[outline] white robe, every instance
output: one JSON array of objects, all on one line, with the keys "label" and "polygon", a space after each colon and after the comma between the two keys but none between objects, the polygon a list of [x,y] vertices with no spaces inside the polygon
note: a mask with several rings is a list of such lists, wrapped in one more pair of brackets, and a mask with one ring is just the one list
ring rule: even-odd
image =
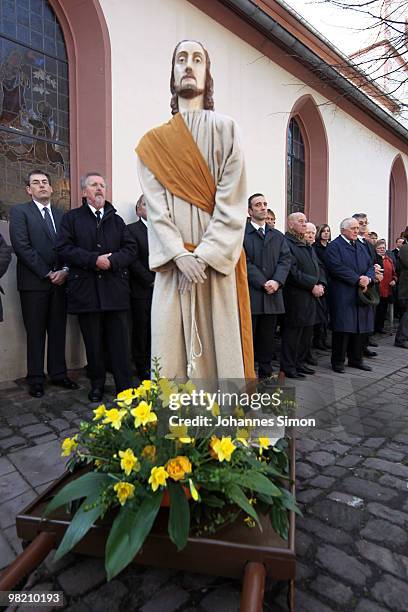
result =
[{"label": "white robe", "polygon": [[[138,169],[142,190],[147,204],[149,252],[149,266],[156,273],[152,307],[152,358],[159,358],[162,376],[185,379],[191,354],[191,341],[192,321],[196,323],[196,331],[193,335],[195,353],[200,354],[194,361],[194,369],[190,377],[212,381],[223,378],[244,378],[244,374],[235,272],[235,267],[242,249],[247,214],[246,187],[243,154],[239,141],[237,126],[231,118],[206,110],[181,113],[210,170],[216,184],[215,207],[212,216],[195,206],[175,196],[163,187],[139,158]],[[184,243],[196,244],[195,253],[208,264],[206,270],[207,280],[194,286],[193,291],[181,295],[178,289],[178,270],[173,259],[186,251]]]}]

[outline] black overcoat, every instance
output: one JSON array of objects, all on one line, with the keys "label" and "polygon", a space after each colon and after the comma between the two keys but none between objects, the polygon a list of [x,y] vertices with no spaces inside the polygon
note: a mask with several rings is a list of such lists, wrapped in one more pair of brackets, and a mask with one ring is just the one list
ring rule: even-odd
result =
[{"label": "black overcoat", "polygon": [[[5,274],[7,270],[11,260],[11,248],[6,242],[2,235],[0,233],[0,278]],[[5,293],[0,285],[0,322],[3,321],[3,310],[1,297],[1,293]]]},{"label": "black overcoat", "polygon": [[133,299],[148,299],[152,298],[153,289],[153,285],[155,277],[155,273],[150,271],[148,261],[149,255],[147,226],[140,220],[127,226],[129,231],[136,242],[137,250],[136,255],[129,267],[130,275],[130,281],[131,295]]},{"label": "black overcoat", "polygon": [[282,292],[280,288],[276,293],[268,295],[263,286],[267,280],[276,280],[282,287],[286,280],[291,264],[291,254],[284,236],[279,230],[269,228],[266,224],[266,231],[263,239],[251,223],[247,223],[244,240],[244,246],[246,254],[248,279],[251,307],[251,313],[255,315],[262,314],[280,314],[285,312]]},{"label": "black overcoat", "polygon": [[316,318],[317,298],[313,297],[312,290],[316,284],[325,284],[325,279],[321,271],[316,253],[312,247],[306,244],[290,233],[286,232],[285,236],[291,252],[291,267],[283,291],[286,314],[285,319],[285,325],[301,327],[314,325]]},{"label": "black overcoat", "polygon": [[[136,254],[136,244],[123,220],[109,202],[105,202],[104,214],[98,228],[95,216],[86,202],[82,206],[66,213],[63,217],[57,237],[56,250],[68,265],[70,269],[67,286],[68,312],[73,314],[122,310],[127,310],[130,306],[129,274],[128,269]],[[112,253],[110,257],[111,268],[105,271],[95,268],[98,255]]]}]

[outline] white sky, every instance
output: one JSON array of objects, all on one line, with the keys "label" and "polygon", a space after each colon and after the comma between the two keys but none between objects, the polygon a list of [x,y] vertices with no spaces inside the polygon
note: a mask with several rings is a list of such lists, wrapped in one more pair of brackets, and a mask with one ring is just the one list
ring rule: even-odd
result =
[{"label": "white sky", "polygon": [[345,54],[349,54],[373,43],[376,39],[376,31],[363,29],[368,25],[372,25],[372,19],[354,11],[335,7],[329,2],[322,0],[286,0],[287,4],[290,6],[309,22],[312,26],[322,34]]}]

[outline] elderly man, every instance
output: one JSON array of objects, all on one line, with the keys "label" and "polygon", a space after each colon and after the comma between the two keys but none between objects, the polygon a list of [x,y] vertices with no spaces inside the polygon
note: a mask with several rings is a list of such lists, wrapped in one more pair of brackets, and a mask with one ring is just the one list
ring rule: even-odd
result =
[{"label": "elderly man", "polygon": [[286,280],[291,263],[291,255],[285,239],[282,233],[269,227],[267,221],[267,203],[263,194],[253,194],[248,201],[248,213],[251,220],[246,227],[244,244],[247,260],[248,279],[251,305],[255,361],[258,361],[258,378],[268,378],[272,373],[272,358],[277,315],[284,313],[283,295],[281,289]]},{"label": "elderly man", "polygon": [[332,342],[332,369],[338,373],[344,373],[345,356],[348,355],[348,366],[362,370],[370,371],[371,367],[366,365],[362,360],[362,356],[364,336],[372,332],[374,325],[373,309],[369,306],[363,305],[359,298],[358,292],[360,287],[364,292],[375,279],[375,272],[373,263],[368,250],[358,239],[359,229],[358,219],[352,217],[342,220],[340,227],[340,235],[327,246],[325,262],[329,275],[329,302],[331,326],[333,331]]},{"label": "elderly man", "polygon": [[148,210],[150,268],[156,272],[152,309],[152,356],[159,359],[163,376],[171,377],[192,376],[197,379],[241,378],[254,376],[249,294],[246,280],[245,257],[242,247],[246,221],[245,180],[243,153],[239,142],[237,126],[232,119],[214,112],[212,81],[209,55],[200,42],[185,40],[178,44],[173,52],[171,79],[171,106],[174,117],[166,124],[147,133],[137,147],[139,175]]},{"label": "elderly man", "polygon": [[117,393],[131,386],[128,328],[129,290],[129,278],[128,267],[136,257],[136,245],[123,220],[116,212],[112,204],[105,200],[106,184],[104,177],[96,172],[91,172],[81,179],[81,185],[83,196],[83,205],[66,213],[62,219],[56,247],[59,254],[70,266],[67,292],[69,313],[77,314],[85,345],[88,363],[88,371],[91,382],[91,390],[88,396],[91,402],[98,402],[102,400],[106,376],[104,348],[106,344]]},{"label": "elderly man", "polygon": [[129,268],[130,274],[132,324],[132,354],[138,377],[142,380],[150,378],[151,314],[152,297],[155,275],[149,268],[148,261],[149,251],[148,247],[147,214],[146,203],[142,194],[136,204],[136,213],[139,218],[137,222],[128,225],[129,230],[137,245],[137,254]]},{"label": "elderly man", "polygon": [[29,394],[33,397],[38,398],[44,396],[44,368],[45,346],[47,337],[47,370],[52,383],[68,389],[77,389],[78,385],[68,378],[65,357],[66,325],[66,305],[65,284],[68,274],[65,260],[57,256],[55,249],[56,236],[64,212],[51,204],[52,189],[50,176],[39,169],[30,172],[26,181],[26,190],[31,199],[29,202],[12,206],[10,216],[10,236],[12,245],[17,256],[17,287],[19,291],[23,318],[27,339],[27,381],[29,385]]},{"label": "elderly man", "polygon": [[305,362],[310,345],[316,316],[316,300],[324,294],[324,280],[321,274],[318,259],[312,247],[305,242],[306,222],[306,216],[301,212],[289,215],[287,222],[288,230],[285,235],[291,254],[291,265],[289,274],[283,290],[285,309],[286,313],[282,333],[281,360],[281,368],[287,378],[303,379],[305,374],[314,374],[314,370],[308,367]]}]

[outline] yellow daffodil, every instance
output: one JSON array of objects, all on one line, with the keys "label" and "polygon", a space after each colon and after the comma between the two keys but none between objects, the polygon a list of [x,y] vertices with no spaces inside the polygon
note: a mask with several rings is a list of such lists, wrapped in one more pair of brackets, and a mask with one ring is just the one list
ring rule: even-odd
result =
[{"label": "yellow daffodil", "polygon": [[160,486],[166,486],[166,480],[168,479],[169,475],[163,466],[153,467],[148,481],[154,493]]},{"label": "yellow daffodil", "polygon": [[233,451],[235,451],[236,447],[232,441],[230,436],[219,439],[215,436],[213,436],[210,443],[211,450],[213,451],[212,455],[216,457],[221,462],[225,460],[230,462]]},{"label": "yellow daffodil", "polygon": [[262,455],[263,451],[263,449],[267,449],[268,448],[270,444],[269,439],[268,437],[260,437],[258,438],[259,444],[259,454]]},{"label": "yellow daffodil", "polygon": [[134,424],[136,429],[141,425],[145,426],[146,424],[156,422],[157,420],[157,415],[151,410],[152,404],[142,400],[136,408],[133,408],[130,412],[135,418]]},{"label": "yellow daffodil", "polygon": [[174,439],[183,444],[193,443],[193,438],[188,437],[188,429],[186,425],[170,425],[169,428],[171,433],[164,436],[168,439]]},{"label": "yellow daffodil", "polygon": [[156,389],[157,387],[155,383],[151,380],[143,380],[142,384],[141,385],[146,392],[152,391]]},{"label": "yellow daffodil", "polygon": [[184,393],[188,393],[189,395],[193,394],[191,393],[196,390],[196,386],[194,384],[191,380],[189,380],[183,385],[181,385],[181,387]]},{"label": "yellow daffodil", "polygon": [[119,410],[115,408],[106,411],[105,418],[103,422],[105,424],[110,424],[114,429],[118,430],[121,428],[122,422],[123,417],[128,413],[125,409]]},{"label": "yellow daffodil", "polygon": [[93,410],[94,416],[93,420],[99,420],[106,415],[106,406],[103,404]]},{"label": "yellow daffodil", "polygon": [[159,399],[161,400],[163,407],[168,407],[170,402],[170,396],[178,394],[177,386],[166,378],[163,378],[158,381],[158,387],[160,391],[159,395]]},{"label": "yellow daffodil", "polygon": [[190,474],[192,470],[192,466],[190,461],[187,457],[183,456],[178,456],[169,460],[166,465],[165,468],[169,476],[172,480],[177,481],[182,479],[187,475],[185,474]]},{"label": "yellow daffodil", "polygon": [[123,506],[128,499],[133,497],[134,495],[135,486],[133,484],[125,482],[118,482],[113,487],[117,495],[119,502]]},{"label": "yellow daffodil", "polygon": [[119,456],[121,459],[121,468],[128,477],[133,470],[136,471],[140,471],[140,465],[138,460],[135,456],[132,450],[129,448],[124,451],[119,451]]},{"label": "yellow daffodil", "polygon": [[190,478],[189,481],[189,485],[190,491],[192,498],[194,501],[198,501],[199,497],[198,491],[197,490],[192,480]]},{"label": "yellow daffodil", "polygon": [[233,411],[233,416],[237,418],[243,418],[245,417],[245,413],[242,407],[240,406],[236,406]]},{"label": "yellow daffodil", "polygon": [[214,402],[214,403],[211,409],[212,416],[217,417],[220,415],[220,408],[218,403]]},{"label": "yellow daffodil", "polygon": [[61,456],[68,456],[77,449],[78,445],[76,441],[77,436],[75,436],[71,438],[68,437],[64,439],[61,446],[62,450]]},{"label": "yellow daffodil", "polygon": [[236,440],[242,444],[247,447],[249,446],[248,441],[250,437],[250,435],[247,429],[243,428],[241,429],[237,429],[236,436]]},{"label": "yellow daffodil", "polygon": [[122,408],[126,408],[130,406],[135,398],[137,397],[136,394],[136,389],[132,388],[130,388],[120,392],[117,396],[116,401],[118,405]]},{"label": "yellow daffodil", "polygon": [[249,516],[248,516],[244,519],[244,523],[250,528],[254,528],[256,525],[256,524],[253,518]]},{"label": "yellow daffodil", "polygon": [[99,468],[100,467],[102,466],[103,462],[99,459],[95,459],[94,463],[95,467]]},{"label": "yellow daffodil", "polygon": [[147,459],[152,462],[156,461],[156,447],[153,445],[146,445],[143,449],[141,454],[143,458]]}]

